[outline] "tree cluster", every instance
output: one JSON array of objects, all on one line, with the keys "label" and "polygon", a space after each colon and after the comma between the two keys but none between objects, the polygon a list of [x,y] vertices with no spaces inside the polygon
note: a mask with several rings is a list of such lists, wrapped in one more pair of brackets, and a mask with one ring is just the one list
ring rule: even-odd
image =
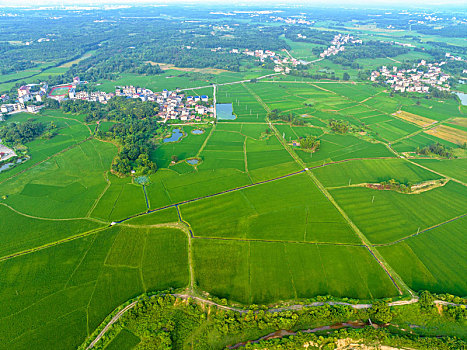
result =
[{"label": "tree cluster", "polygon": [[344,134],[350,131],[351,128],[349,123],[347,121],[343,120],[339,120],[331,119],[329,122],[329,126],[331,129],[333,131],[340,134]]},{"label": "tree cluster", "polygon": [[0,128],[0,138],[2,142],[14,145],[19,144],[24,144],[33,140],[39,137],[52,138],[56,134],[57,130],[56,126],[52,121],[48,124],[41,122],[36,122],[33,118],[21,123],[10,123]]},{"label": "tree cluster", "polygon": [[416,153],[420,155],[423,155],[428,156],[426,155],[434,154],[445,158],[449,158],[453,157],[453,153],[451,149],[442,144],[438,142],[437,143],[431,144],[421,148],[419,147],[416,148]]}]

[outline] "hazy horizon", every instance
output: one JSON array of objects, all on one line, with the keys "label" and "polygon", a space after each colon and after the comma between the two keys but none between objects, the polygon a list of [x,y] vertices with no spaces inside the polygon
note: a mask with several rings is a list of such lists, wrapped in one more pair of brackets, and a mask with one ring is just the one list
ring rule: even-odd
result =
[{"label": "hazy horizon", "polygon": [[149,0],[137,0],[133,1],[123,0],[99,0],[95,1],[85,0],[25,0],[20,3],[16,0],[0,0],[0,6],[24,8],[25,7],[49,7],[64,6],[68,7],[73,6],[89,6],[93,7],[119,5],[137,6],[140,5],[191,5],[195,4],[206,5],[212,5],[233,7],[240,6],[295,6],[306,7],[335,6],[350,8],[370,7],[371,8],[379,7],[392,8],[421,8],[428,7],[432,11],[434,6],[442,8],[447,7],[465,6],[465,0],[449,0],[445,1],[435,0],[413,0],[407,5],[407,1],[399,0],[381,0],[365,1],[321,0],[314,1],[304,0],[257,0],[241,2],[234,4],[231,2],[215,0],[185,0],[181,1],[173,0],[165,0],[156,2]]}]

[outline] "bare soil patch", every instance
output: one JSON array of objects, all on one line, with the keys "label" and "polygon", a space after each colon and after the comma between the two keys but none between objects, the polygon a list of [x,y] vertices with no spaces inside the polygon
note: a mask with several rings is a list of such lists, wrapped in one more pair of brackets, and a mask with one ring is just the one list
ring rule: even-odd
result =
[{"label": "bare soil patch", "polygon": [[455,143],[459,145],[462,145],[467,142],[467,132],[451,127],[445,125],[441,125],[433,128],[429,130],[423,131],[426,133],[437,137],[450,142]]},{"label": "bare soil patch", "polygon": [[397,117],[406,121],[408,121],[422,127],[427,127],[438,122],[435,120],[431,119],[418,115],[404,111],[400,110],[396,112],[392,114],[392,115]]}]

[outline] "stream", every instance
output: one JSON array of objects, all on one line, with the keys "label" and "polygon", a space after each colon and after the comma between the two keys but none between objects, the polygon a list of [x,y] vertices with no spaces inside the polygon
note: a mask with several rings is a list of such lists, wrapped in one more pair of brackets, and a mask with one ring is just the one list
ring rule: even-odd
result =
[{"label": "stream", "polygon": [[304,333],[315,333],[321,331],[331,330],[335,330],[343,328],[362,328],[369,324],[359,321],[347,321],[349,322],[337,323],[332,325],[328,325],[311,329],[301,330],[296,332],[282,329],[266,335],[260,338],[255,340],[238,343],[232,346],[228,346],[229,349],[235,349],[243,347],[247,344],[251,343],[255,344],[261,342],[259,341],[267,340],[289,336],[295,335],[299,332]]}]

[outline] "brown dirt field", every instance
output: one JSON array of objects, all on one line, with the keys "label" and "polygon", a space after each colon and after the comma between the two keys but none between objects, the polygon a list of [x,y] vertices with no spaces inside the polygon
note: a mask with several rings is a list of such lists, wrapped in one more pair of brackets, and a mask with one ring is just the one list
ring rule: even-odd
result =
[{"label": "brown dirt field", "polygon": [[187,72],[194,72],[212,74],[216,74],[216,75],[224,72],[228,72],[227,70],[214,68],[192,68],[186,67],[188,68],[177,67],[172,64],[160,63],[149,61],[145,62],[148,63],[152,65],[159,65],[162,70],[177,70]]},{"label": "brown dirt field", "polygon": [[445,125],[441,125],[433,128],[429,130],[423,131],[426,133],[437,137],[450,142],[455,143],[459,145],[462,145],[467,142],[467,132],[454,128]]},{"label": "brown dirt field", "polygon": [[448,122],[451,124],[458,125],[458,126],[467,127],[467,118],[455,118]]},{"label": "brown dirt field", "polygon": [[436,120],[431,119],[414,114],[404,111],[400,110],[396,112],[392,114],[392,115],[404,120],[407,121],[411,122],[417,125],[422,127],[426,127],[431,125],[437,122]]}]

